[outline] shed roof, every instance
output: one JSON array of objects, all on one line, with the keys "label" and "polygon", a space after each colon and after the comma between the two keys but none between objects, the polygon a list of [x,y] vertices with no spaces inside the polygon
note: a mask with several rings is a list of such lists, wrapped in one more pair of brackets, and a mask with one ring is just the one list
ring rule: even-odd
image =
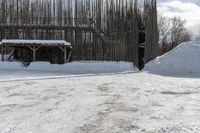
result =
[{"label": "shed roof", "polygon": [[70,46],[71,48],[71,43],[67,42],[64,40],[25,40],[21,39],[23,40],[19,39],[3,39],[1,43],[0,41],[0,45],[15,46],[19,45],[22,46],[32,45],[39,46]]}]

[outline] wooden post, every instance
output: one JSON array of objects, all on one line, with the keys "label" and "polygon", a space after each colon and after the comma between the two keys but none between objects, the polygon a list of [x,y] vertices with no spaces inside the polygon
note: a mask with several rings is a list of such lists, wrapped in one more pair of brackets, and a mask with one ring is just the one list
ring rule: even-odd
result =
[{"label": "wooden post", "polygon": [[33,50],[33,62],[37,61],[36,60],[36,49],[34,45]]},{"label": "wooden post", "polygon": [[64,52],[64,63],[68,62],[67,61],[67,47],[65,45],[64,48],[61,46],[58,47]]},{"label": "wooden post", "polygon": [[36,51],[40,48],[42,47],[40,46],[36,47],[34,46],[33,48],[30,46],[27,47],[32,50],[33,54],[33,62],[36,61]]},{"label": "wooden post", "polygon": [[2,56],[1,60],[4,61],[4,46],[2,46]]},{"label": "wooden post", "polygon": [[69,62],[71,57],[72,52],[71,50],[68,56],[67,62]]},{"label": "wooden post", "polygon": [[67,50],[65,45],[64,47],[64,63],[68,62],[67,61]]}]

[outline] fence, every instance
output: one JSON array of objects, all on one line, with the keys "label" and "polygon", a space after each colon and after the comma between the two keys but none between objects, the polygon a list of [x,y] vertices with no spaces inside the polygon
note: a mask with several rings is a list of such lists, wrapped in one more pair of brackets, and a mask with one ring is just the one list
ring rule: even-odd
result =
[{"label": "fence", "polygon": [[157,27],[156,0],[142,0],[138,2],[131,0],[35,0],[13,0],[15,1],[0,0],[0,39],[8,38],[9,39],[63,39],[72,43],[73,49],[73,60],[102,60],[125,61],[132,61],[137,67],[139,60],[139,31],[142,31],[146,33],[145,46],[145,60],[149,61],[157,56],[157,40],[158,36],[157,31]]}]

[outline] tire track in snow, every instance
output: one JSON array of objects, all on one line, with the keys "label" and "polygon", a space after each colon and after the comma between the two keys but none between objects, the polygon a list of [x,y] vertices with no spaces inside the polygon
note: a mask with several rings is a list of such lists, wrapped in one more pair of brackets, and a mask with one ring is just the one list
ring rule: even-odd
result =
[{"label": "tire track in snow", "polygon": [[[107,101],[99,105],[99,106],[104,108],[104,110],[99,111],[93,118],[89,119],[89,121],[81,127],[79,128],[77,132],[82,133],[101,133],[110,132],[105,130],[111,129],[109,130],[112,132],[129,132],[133,130],[141,131],[141,132],[145,129],[140,129],[137,125],[132,123],[132,121],[127,121],[127,119],[123,119],[119,118],[119,119],[112,118],[112,115],[115,115],[115,113],[123,113],[124,115],[124,112],[129,113],[135,113],[138,111],[137,107],[131,107],[127,105],[123,101],[124,96],[121,95],[114,92],[116,90],[113,88],[109,86],[113,84],[111,83],[106,83],[101,85],[97,88],[99,91],[99,95],[97,96],[107,97]],[[134,93],[138,91],[140,89],[136,88],[132,88],[132,93]],[[110,126],[109,128],[105,128],[105,126]]]}]

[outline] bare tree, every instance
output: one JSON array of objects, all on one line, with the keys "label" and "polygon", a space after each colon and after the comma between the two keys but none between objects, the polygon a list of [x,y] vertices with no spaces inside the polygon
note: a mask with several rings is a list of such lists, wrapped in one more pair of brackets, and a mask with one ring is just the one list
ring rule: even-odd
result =
[{"label": "bare tree", "polygon": [[159,48],[163,50],[160,52],[166,52],[167,50],[167,46],[169,42],[170,28],[170,19],[161,15],[159,15],[158,18],[158,22],[159,38]]},{"label": "bare tree", "polygon": [[176,16],[170,19],[170,18],[165,17],[161,15],[158,18],[158,22],[159,34],[160,38],[159,36],[160,55],[161,54],[165,53],[172,49],[178,45],[183,42],[190,41],[192,36],[192,35],[186,27],[186,22],[185,20],[181,18]]},{"label": "bare tree", "polygon": [[187,30],[184,30],[182,33],[180,38],[181,42],[191,41],[192,35],[192,33]]},{"label": "bare tree", "polygon": [[185,26],[186,23],[187,22],[179,17],[173,17],[171,20],[171,26],[172,24],[170,31],[171,29],[171,40],[172,48],[176,47],[178,45],[183,42],[188,41],[192,40],[191,39],[191,35],[188,30],[187,30]]}]

